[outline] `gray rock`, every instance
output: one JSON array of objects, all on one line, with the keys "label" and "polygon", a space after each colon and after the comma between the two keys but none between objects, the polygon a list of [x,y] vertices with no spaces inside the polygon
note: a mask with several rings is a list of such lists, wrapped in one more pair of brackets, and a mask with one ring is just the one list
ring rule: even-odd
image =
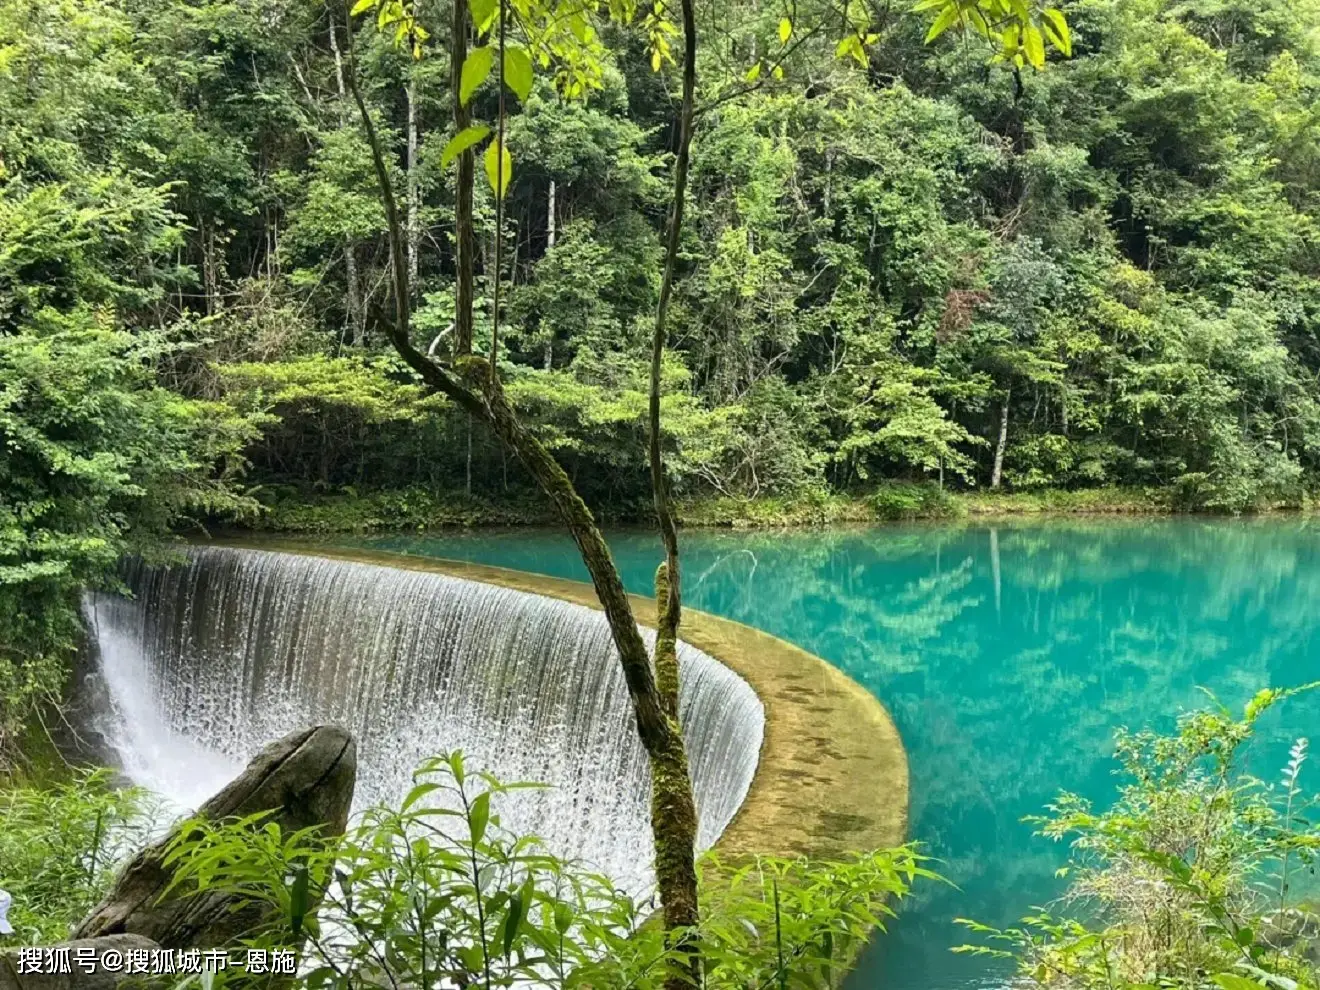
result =
[{"label": "gray rock", "polygon": [[[201,806],[197,815],[210,819],[234,818],[275,809],[274,819],[286,832],[320,824],[328,836],[344,833],[356,777],[356,745],[351,733],[336,726],[320,726],[293,733],[263,749],[237,778]],[[219,947],[250,930],[264,920],[259,906],[251,905],[236,910],[231,898],[222,893],[190,894],[182,889],[161,900],[172,876],[161,860],[174,834],[137,854],[124,868],[104,900],[95,907],[74,933],[76,940],[124,934],[140,935],[166,949]],[[92,986],[79,982],[79,990]]]}]

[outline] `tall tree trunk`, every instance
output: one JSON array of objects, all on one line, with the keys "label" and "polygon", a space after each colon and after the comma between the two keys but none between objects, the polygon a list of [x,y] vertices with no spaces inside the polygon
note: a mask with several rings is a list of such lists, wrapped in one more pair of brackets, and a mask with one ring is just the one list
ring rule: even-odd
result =
[{"label": "tall tree trunk", "polygon": [[[410,292],[415,296],[417,292],[421,233],[421,211],[418,157],[419,139],[417,65],[414,61],[410,64],[409,79],[406,93],[407,103],[407,187],[408,209],[407,219],[408,277]],[[419,18],[422,6],[421,0],[413,0],[413,18]]]},{"label": "tall tree trunk", "polygon": [[[491,362],[469,354],[460,355],[450,368],[435,362],[413,346],[410,336],[410,303],[407,291],[405,237],[382,146],[356,81],[350,44],[348,82],[371,147],[373,164],[386,216],[394,277],[395,319],[383,321],[392,345],[430,391],[444,395],[488,424],[501,443],[516,456],[555,507],[578,548],[607,619],[629,695],[638,736],[649,758],[653,796],[652,830],[656,849],[655,866],[667,930],[697,919],[695,858],[696,814],[685,747],[676,715],[676,661],[673,676],[666,675],[664,693],[637,625],[621,577],[595,519],[557,460],[517,418]],[[691,0],[684,0],[684,21],[687,34],[684,131],[690,137],[695,65],[695,36]],[[677,542],[664,500],[666,519],[666,576],[677,578]],[[672,622],[676,633],[679,602],[676,581],[664,590],[662,623]],[[683,207],[680,195],[671,214],[670,243],[675,247],[667,267],[670,288]],[[690,977],[677,973],[666,985],[674,990],[693,990]],[[676,189],[686,189],[686,140],[676,175]],[[457,210],[458,243],[471,238],[470,213],[465,227]],[[652,426],[659,427],[658,382],[653,382]],[[657,323],[663,345],[664,305],[657,309]],[[465,184],[469,205],[472,182],[459,177],[461,201]],[[699,973],[699,959],[693,948],[689,970]],[[652,452],[659,452],[658,431],[653,431]],[[471,301],[468,297],[466,316],[471,326]],[[463,22],[466,32],[466,16],[457,13],[454,20]],[[466,49],[465,35],[453,45]],[[461,58],[456,59],[454,73],[461,73]],[[465,316],[460,295],[458,320]],[[454,9],[467,9],[459,0]]]},{"label": "tall tree trunk", "polygon": [[[473,294],[475,239],[473,220],[473,189],[475,177],[475,155],[469,148],[458,156],[455,192],[455,233],[456,303],[454,354],[464,356],[471,353],[473,340]],[[450,83],[455,131],[460,132],[471,124],[470,110],[461,102],[461,77],[463,64],[467,57],[469,23],[467,2],[453,0],[450,49],[451,65]]]},{"label": "tall tree trunk", "polygon": [[207,315],[213,315],[217,310],[218,284],[217,240],[215,232],[215,220],[203,221],[202,229],[203,237],[203,266],[205,309]]},{"label": "tall tree trunk", "polygon": [[[556,211],[556,198],[557,190],[556,181],[551,177],[548,188],[547,219],[547,254],[555,247],[557,240]],[[544,347],[544,367],[547,371],[552,369],[554,338],[552,329],[547,335]]]},{"label": "tall tree trunk", "polygon": [[653,761],[652,821],[655,832],[657,873],[666,928],[683,965],[666,980],[666,990],[685,990],[702,985],[700,952],[693,938],[672,938],[672,933],[694,931],[699,921],[698,887],[694,858],[697,818],[686,754],[678,727],[679,672],[675,645],[681,618],[681,578],[677,532],[672,512],[664,464],[661,410],[662,368],[667,336],[667,314],[676,275],[685,203],[695,107],[696,33],[693,0],[681,0],[684,41],[682,92],[678,121],[678,143],[673,180],[673,198],[668,223],[663,274],[653,329],[648,410],[648,451],[656,517],[666,554],[655,578],[658,616],[655,661],[658,688],[666,716],[672,725],[673,750]]},{"label": "tall tree trunk", "polygon": [[997,490],[1001,485],[1003,459],[1007,441],[1011,388],[1005,395],[1001,409],[1000,426],[998,439],[996,447],[990,487]]},{"label": "tall tree trunk", "polygon": [[[349,324],[349,338],[356,347],[365,344],[365,313],[361,291],[355,245],[351,237],[346,236],[344,242],[346,273],[346,300]],[[346,105],[347,99],[343,61],[337,37],[337,26],[332,12],[329,38],[335,64],[338,96],[338,115],[341,128],[346,125],[348,114]],[[351,31],[351,22],[345,29]]]}]

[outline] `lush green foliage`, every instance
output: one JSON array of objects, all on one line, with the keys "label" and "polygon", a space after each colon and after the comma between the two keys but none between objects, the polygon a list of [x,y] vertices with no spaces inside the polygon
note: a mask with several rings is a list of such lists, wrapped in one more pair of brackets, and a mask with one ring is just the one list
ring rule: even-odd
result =
[{"label": "lush green foliage", "polygon": [[166,321],[165,295],[187,276],[177,260],[186,240],[176,191],[145,173],[159,159],[152,144],[171,128],[169,103],[130,44],[123,13],[90,5],[73,11],[0,3],[0,450],[0,751],[6,750],[36,705],[56,694],[78,635],[77,597],[84,586],[103,583],[123,550],[166,534],[173,523],[189,513],[203,517],[242,506],[227,487],[253,426],[226,405],[167,388],[160,372],[189,358],[178,334],[159,329]]},{"label": "lush green foliage", "polygon": [[14,900],[8,916],[15,933],[6,939],[13,944],[39,944],[62,940],[105,892],[124,856],[147,842],[152,820],[141,793],[112,786],[106,771],[80,773],[65,783],[43,787],[19,787],[0,790],[0,876]]},{"label": "lush green foliage", "polygon": [[[660,987],[675,958],[660,926],[646,923],[650,908],[618,892],[608,879],[549,854],[534,837],[512,835],[500,826],[499,800],[514,787],[467,768],[460,752],[427,762],[415,772],[415,786],[398,807],[371,808],[339,839],[322,839],[313,829],[286,835],[263,815],[223,823],[193,821],[184,826],[168,855],[178,891],[224,891],[271,908],[272,926],[251,936],[254,947],[308,940],[308,987],[358,988],[388,986]],[[903,897],[917,877],[932,877],[911,848],[863,854],[848,863],[761,859],[736,869],[709,858],[704,865],[702,947],[710,988],[830,987],[873,930],[894,913],[890,900]]]},{"label": "lush green foliage", "polygon": [[[868,494],[882,479],[984,488],[1001,453],[1003,484],[1023,491],[1120,485],[1164,489],[1183,507],[1234,510],[1300,502],[1317,473],[1320,271],[1316,242],[1320,14],[1312,0],[1247,6],[1165,0],[1083,0],[1063,5],[1070,29],[1035,7],[1031,29],[1002,30],[1013,4],[936,3],[913,15],[775,7],[721,0],[701,27],[704,40],[689,215],[673,309],[665,418],[677,495],[737,499]],[[503,497],[529,485],[484,429],[447,404],[421,398],[384,348],[375,314],[387,304],[387,250],[369,154],[344,87],[344,17],[308,0],[135,3],[80,0],[67,10],[0,4],[1,325],[30,330],[42,311],[133,332],[162,327],[189,349],[158,361],[170,388],[268,419],[264,438],[247,445],[255,483],[322,491],[418,487]],[[591,6],[557,34],[530,3],[516,7],[507,76],[507,147],[517,164],[505,198],[505,380],[521,411],[552,445],[589,501],[625,513],[646,500],[643,421],[649,319],[656,300],[672,109],[664,10],[626,27],[590,24]],[[422,340],[443,339],[453,318],[452,185],[445,9],[385,2],[354,38],[362,91],[393,158],[416,263],[414,328]],[[492,334],[494,198],[479,189],[477,347]],[[475,120],[493,120],[501,68],[476,57],[467,97]],[[974,41],[986,17],[1008,71],[986,65],[991,48],[924,40],[958,25]],[[615,3],[615,22],[637,12]]]},{"label": "lush green foliage", "polygon": [[1318,799],[1302,787],[1301,772],[1309,754],[1306,738],[1293,745],[1278,781],[1263,781],[1244,772],[1243,765],[1256,722],[1269,708],[1298,691],[1265,689],[1251,701],[1240,719],[1221,707],[1182,715],[1175,735],[1120,732],[1116,752],[1126,778],[1117,803],[1107,811],[1097,813],[1086,800],[1065,792],[1038,823],[1045,837],[1070,840],[1074,851],[1067,902],[1084,912],[1079,920],[1042,914],[1026,919],[1023,928],[1001,932],[967,921],[991,943],[963,950],[1018,958],[1026,985],[1128,990],[1217,986],[1229,990],[1269,987],[1290,990],[1320,986],[1316,957],[1320,936],[1320,918],[1315,913],[1314,865],[1320,848],[1320,830],[1312,818]]}]

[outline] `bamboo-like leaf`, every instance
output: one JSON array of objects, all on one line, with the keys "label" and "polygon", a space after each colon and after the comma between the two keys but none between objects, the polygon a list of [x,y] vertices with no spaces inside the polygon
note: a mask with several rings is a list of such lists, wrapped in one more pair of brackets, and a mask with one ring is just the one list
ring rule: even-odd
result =
[{"label": "bamboo-like leaf", "polygon": [[303,928],[303,922],[306,917],[310,906],[309,893],[309,872],[305,864],[299,864],[295,869],[289,893],[289,917],[292,933],[295,938],[301,935]]},{"label": "bamboo-like leaf", "polygon": [[[484,836],[490,816],[490,792],[483,792],[475,798],[472,804],[469,818],[470,822],[471,836],[473,843],[479,843]],[[496,147],[498,143],[493,143],[491,147]]]},{"label": "bamboo-like leaf", "polygon": [[[441,785],[431,782],[423,782],[412,788],[402,803],[401,810],[406,812],[419,800],[427,794],[439,789]],[[448,145],[442,158],[444,165],[454,156],[450,154]],[[457,137],[449,143],[452,147]],[[471,127],[465,130],[472,130]]]}]

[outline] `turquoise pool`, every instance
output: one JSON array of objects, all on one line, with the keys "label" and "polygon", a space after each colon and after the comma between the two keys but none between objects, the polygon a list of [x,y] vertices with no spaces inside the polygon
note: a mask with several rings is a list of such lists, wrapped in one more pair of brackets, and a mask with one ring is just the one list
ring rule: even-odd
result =
[{"label": "turquoise pool", "polygon": [[[1236,707],[1262,686],[1294,684],[1320,676],[1320,520],[1211,521],[1179,519],[950,526],[924,525],[783,532],[684,532],[684,590],[687,603],[787,638],[835,664],[877,695],[892,710],[909,752],[912,777],[911,835],[925,844],[955,887],[926,886],[908,905],[889,935],[876,943],[849,985],[860,990],[947,990],[998,986],[1002,974],[987,962],[948,951],[964,939],[952,918],[963,916],[1003,926],[1058,894],[1054,872],[1067,850],[1035,837],[1022,817],[1037,812],[1061,786],[1104,801],[1113,791],[1111,737],[1117,726],[1171,725],[1176,711],[1203,702],[1202,687]],[[486,532],[382,537],[363,542],[376,548],[469,560],[566,577],[587,577],[568,538],[546,531]],[[1268,716],[1252,769],[1272,779],[1291,739],[1320,729],[1320,698],[1313,695]],[[652,533],[612,533],[611,542],[629,590],[648,594],[660,550]]]}]

